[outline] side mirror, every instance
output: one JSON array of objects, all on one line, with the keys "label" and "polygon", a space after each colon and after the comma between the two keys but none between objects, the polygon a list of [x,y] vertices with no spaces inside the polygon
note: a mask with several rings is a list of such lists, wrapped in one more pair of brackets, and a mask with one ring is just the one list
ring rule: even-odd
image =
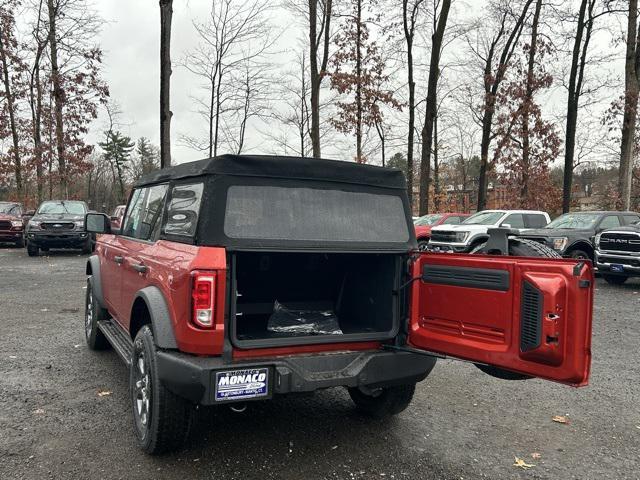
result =
[{"label": "side mirror", "polygon": [[107,234],[111,233],[110,219],[107,215],[99,213],[87,213],[85,216],[85,231],[91,233],[103,234]]},{"label": "side mirror", "polygon": [[504,223],[500,225],[502,226],[500,227],[505,228],[510,228],[508,229],[512,228],[511,224],[505,223]]},{"label": "side mirror", "polygon": [[31,217],[35,215],[35,210],[28,210],[21,216],[26,217]]},{"label": "side mirror", "polygon": [[117,221],[121,218],[117,216],[110,216],[110,220],[113,221]]}]

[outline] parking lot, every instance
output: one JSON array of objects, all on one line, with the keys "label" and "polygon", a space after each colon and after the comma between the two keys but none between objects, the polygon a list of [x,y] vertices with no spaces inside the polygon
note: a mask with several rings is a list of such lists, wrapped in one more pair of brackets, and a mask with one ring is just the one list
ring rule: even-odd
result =
[{"label": "parking lot", "polygon": [[[126,370],[113,351],[93,352],[86,348],[83,331],[84,269],[86,258],[77,253],[51,252],[49,256],[29,258],[25,249],[0,248],[0,479],[61,478],[172,479],[199,478],[285,479],[320,478],[471,479],[475,478],[614,479],[640,479],[640,356],[640,281],[635,279],[617,288],[597,279],[593,337],[593,361],[590,387],[576,389],[537,380],[507,382],[490,378],[469,364],[448,360],[440,361],[429,378],[419,385],[412,406],[393,420],[371,421],[357,414],[343,390],[323,391],[315,395],[278,398],[272,402],[252,404],[242,415],[226,409],[200,409],[188,448],[179,453],[155,458],[144,455],[135,445],[128,396],[128,378]],[[514,466],[515,456],[532,466],[526,469]]]}]

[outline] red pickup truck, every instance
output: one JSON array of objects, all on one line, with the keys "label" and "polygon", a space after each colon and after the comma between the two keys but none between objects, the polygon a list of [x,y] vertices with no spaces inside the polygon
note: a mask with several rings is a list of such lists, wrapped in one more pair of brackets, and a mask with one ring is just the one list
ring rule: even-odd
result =
[{"label": "red pickup truck", "polygon": [[9,242],[20,248],[25,246],[24,232],[25,222],[24,218],[25,214],[22,204],[14,202],[0,202],[0,243],[5,242]]},{"label": "red pickup truck", "polygon": [[492,232],[482,256],[419,252],[410,213],[405,180],[400,171],[345,162],[303,158],[226,155],[153,172],[142,178],[131,192],[121,229],[113,232],[107,215],[88,213],[85,222],[87,231],[98,234],[95,254],[86,262],[87,286],[84,331],[90,349],[113,347],[129,367],[131,402],[137,442],[148,454],[179,448],[187,436],[196,405],[232,405],[332,387],[346,387],[357,409],[376,418],[399,413],[411,403],[416,384],[427,377],[440,357],[449,356],[476,363],[484,372],[502,378],[541,378],[575,386],[585,386],[589,378],[593,281],[591,262],[562,258],[535,242],[510,237],[504,228]]},{"label": "red pickup truck", "polygon": [[426,250],[431,234],[431,229],[436,226],[443,225],[458,225],[471,215],[462,213],[433,213],[422,216],[414,221],[414,224],[419,250]]}]

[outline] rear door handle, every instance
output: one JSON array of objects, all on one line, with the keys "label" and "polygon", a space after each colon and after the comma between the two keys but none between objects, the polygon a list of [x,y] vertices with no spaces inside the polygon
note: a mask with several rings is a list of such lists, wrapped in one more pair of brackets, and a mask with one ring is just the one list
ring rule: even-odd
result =
[{"label": "rear door handle", "polygon": [[149,268],[145,265],[141,263],[137,264],[133,264],[131,265],[133,269],[140,273],[147,273],[148,269]]},{"label": "rear door handle", "polygon": [[120,256],[114,256],[114,259],[115,263],[119,264],[119,265],[123,263],[124,259],[124,257]]}]

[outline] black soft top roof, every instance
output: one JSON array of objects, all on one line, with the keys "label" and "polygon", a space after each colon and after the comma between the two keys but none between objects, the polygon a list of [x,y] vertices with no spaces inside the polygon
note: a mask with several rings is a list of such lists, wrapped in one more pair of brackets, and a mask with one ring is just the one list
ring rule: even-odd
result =
[{"label": "black soft top roof", "polygon": [[302,157],[259,155],[238,155],[226,154],[221,156],[191,162],[152,172],[144,176],[137,182],[136,186],[150,185],[170,180],[174,180],[207,175],[217,175],[295,179],[300,180],[310,180],[365,185],[377,187],[399,189],[406,189],[406,182],[403,174],[400,170],[333,160]]}]

